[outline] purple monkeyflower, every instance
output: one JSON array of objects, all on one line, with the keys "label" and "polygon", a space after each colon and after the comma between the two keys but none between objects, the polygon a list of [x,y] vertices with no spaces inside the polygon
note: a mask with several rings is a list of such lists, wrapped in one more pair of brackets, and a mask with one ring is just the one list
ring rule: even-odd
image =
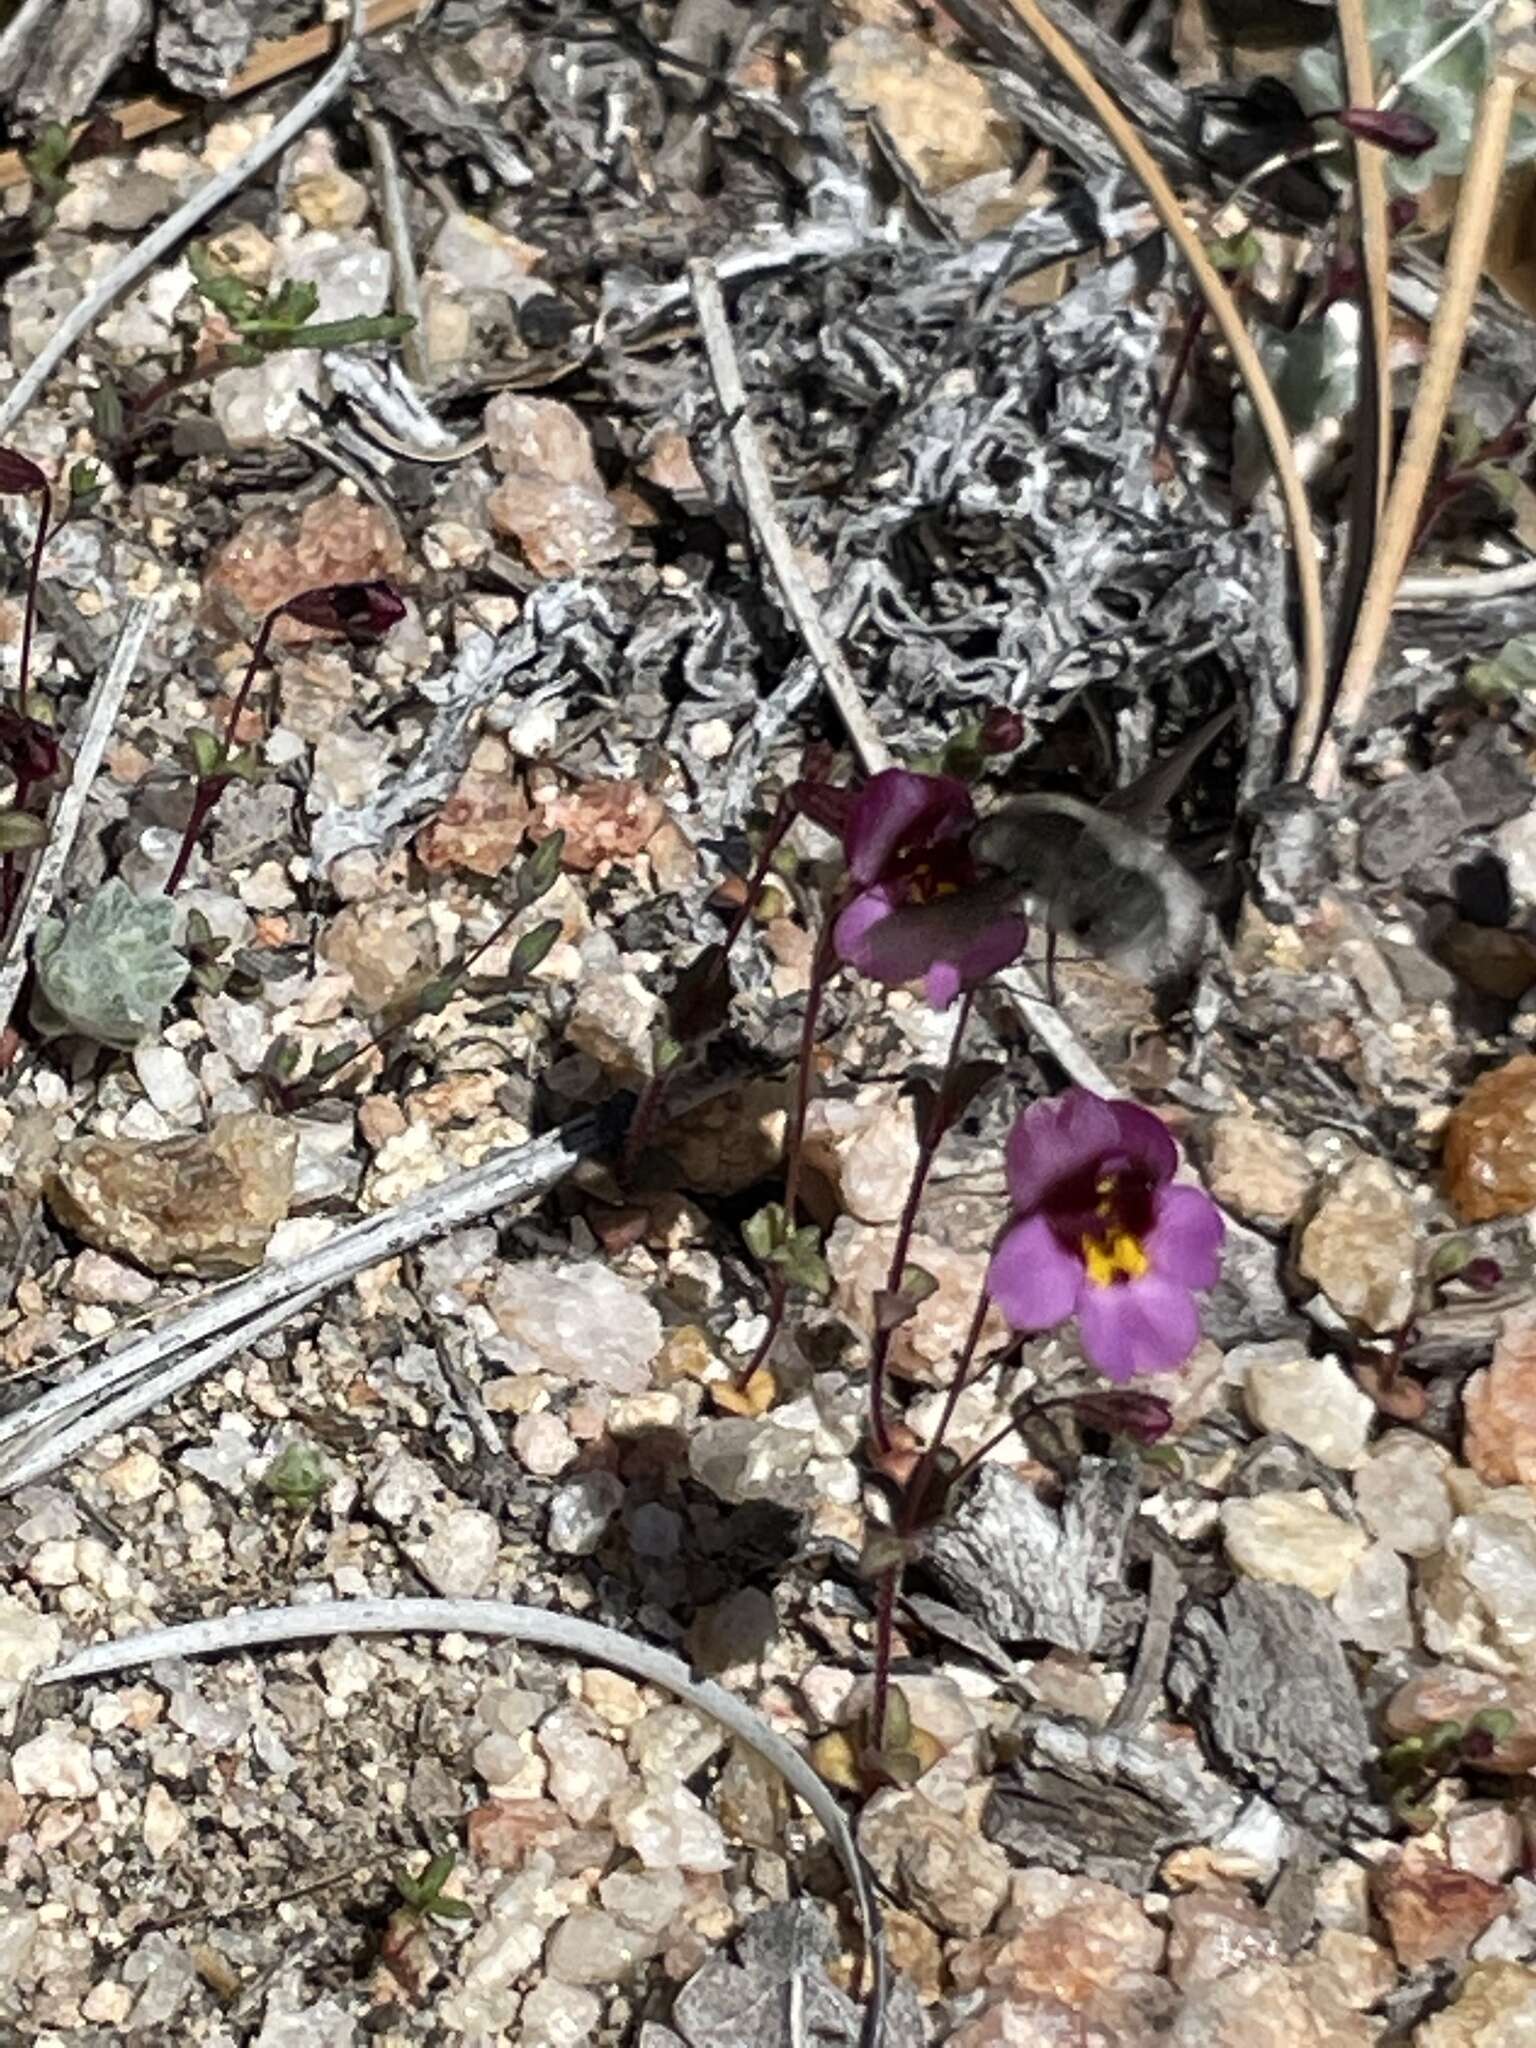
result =
[{"label": "purple monkeyflower", "polygon": [[1172,1184],[1179,1157],[1174,1140],[1156,1115],[1131,1103],[1104,1099],[1075,1086],[1056,1098],[1034,1103],[1018,1117],[1007,1144],[1006,1168],[1016,1218],[998,1243],[989,1268],[988,1289],[1006,1320],[1018,1331],[1042,1331],[1076,1315],[1084,1351],[1092,1364],[1112,1380],[1175,1369],[1186,1360],[1201,1334],[1195,1295],[1218,1279],[1224,1224],[1216,1204],[1198,1188]]},{"label": "purple monkeyflower", "polygon": [[922,981],[926,1000],[937,1010],[1021,956],[1028,930],[1002,885],[984,879],[967,846],[976,821],[970,790],[956,778],[891,768],[874,776],[851,801],[843,831],[845,859],[856,890],[835,923],[833,941],[838,957],[860,973],[888,985]]}]

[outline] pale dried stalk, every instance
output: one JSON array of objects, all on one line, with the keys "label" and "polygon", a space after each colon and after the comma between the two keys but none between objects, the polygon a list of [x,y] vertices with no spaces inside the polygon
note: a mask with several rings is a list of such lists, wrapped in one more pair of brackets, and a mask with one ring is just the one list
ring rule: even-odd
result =
[{"label": "pale dried stalk", "polygon": [[1300,693],[1290,750],[1293,768],[1310,760],[1321,733],[1327,698],[1327,654],[1321,570],[1305,487],[1300,476],[1284,415],[1271,383],[1228,288],[1184,214],[1175,191],[1125,115],[1093,74],[1070,39],[1054,26],[1035,0],[1009,0],[1010,5],[1053,63],[1082,96],[1107,135],[1144,188],[1162,224],[1189,267],[1244,384],[1265,437],[1285,509],[1295,566],[1302,633]]},{"label": "pale dried stalk", "polygon": [[129,250],[103,279],[67,314],[0,406],[0,435],[8,433],[65,358],[121,294],[125,292],[300,134],[348,86],[356,66],[363,15],[362,0],[351,0],[350,31],[334,63],[285,116],[226,169],[206,181],[173,214]]},{"label": "pale dried stalk", "polygon": [[1444,287],[1430,330],[1426,355],[1380,527],[1354,637],[1338,689],[1331,728],[1319,747],[1310,778],[1313,793],[1326,799],[1338,790],[1343,752],[1364,711],[1387,636],[1399,583],[1409,558],[1459,369],[1500,189],[1519,79],[1500,64],[1488,79],[1480,99],[1445,264]]},{"label": "pale dried stalk", "polygon": [[[1390,307],[1390,229],[1384,153],[1378,146],[1353,137],[1357,207],[1369,319],[1369,340],[1374,366],[1376,434],[1374,473],[1374,506],[1377,522],[1382,517],[1391,471],[1392,398],[1389,364]],[[1338,31],[1345,72],[1348,106],[1369,109],[1376,107],[1376,87],[1364,0],[1338,0]]]},{"label": "pale dried stalk", "polygon": [[690,288],[717,400],[725,419],[743,505],[760,552],[767,563],[782,604],[806,648],[841,719],[861,768],[870,776],[890,765],[890,754],[876,728],[852,674],[824,620],[781,519],[750,413],[716,271],[706,258],[688,265]]},{"label": "pale dried stalk", "polygon": [[0,960],[0,1029],[7,1023],[27,970],[29,944],[53,903],[80,826],[91,787],[132,678],[156,608],[152,600],[131,605],[109,662],[98,678],[83,711],[79,740],[74,745],[70,782],[59,799],[49,823],[49,837],[32,862],[18,911]]},{"label": "pale dried stalk", "polygon": [[608,1626],[563,1614],[497,1600],[403,1598],[315,1602],[234,1614],[145,1632],[83,1649],[37,1679],[39,1686],[104,1676],[160,1660],[248,1650],[261,1646],[349,1636],[411,1633],[464,1634],[528,1644],[605,1665],[666,1691],[711,1718],[776,1770],[816,1817],[844,1868],[851,1889],[871,1967],[871,1988],[861,2028],[861,2048],[880,2048],[890,1981],[880,1910],[871,1877],[837,1801],[806,1760],[753,1709],[714,1681],[697,1678],[679,1659]]}]

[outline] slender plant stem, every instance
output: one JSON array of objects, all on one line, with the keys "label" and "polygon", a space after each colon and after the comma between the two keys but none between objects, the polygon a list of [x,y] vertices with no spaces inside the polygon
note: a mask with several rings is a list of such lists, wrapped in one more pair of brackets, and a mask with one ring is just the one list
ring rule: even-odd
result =
[{"label": "slender plant stem", "polygon": [[42,556],[51,529],[53,502],[51,490],[45,485],[41,488],[37,527],[29,562],[18,673],[17,708],[19,715],[26,718],[28,711],[31,659],[37,613]]},{"label": "slender plant stem", "polygon": [[[1352,138],[1362,270],[1361,302],[1373,372],[1369,389],[1362,378],[1361,403],[1372,400],[1373,432],[1356,432],[1357,457],[1367,448],[1371,458],[1373,523],[1379,521],[1386,497],[1391,467],[1391,386],[1388,362],[1390,314],[1390,226],[1383,149],[1356,136]],[[1375,109],[1377,98],[1365,0],[1338,0],[1338,30],[1350,108]]]},{"label": "slender plant stem", "polygon": [[1321,570],[1306,491],[1297,464],[1283,410],[1228,287],[1186,217],[1175,190],[1124,113],[1096,77],[1073,42],[1049,20],[1037,0],[1009,0],[1015,13],[1070,84],[1080,93],[1105,132],[1143,186],[1163,226],[1191,270],[1247,390],[1265,438],[1285,509],[1294,560],[1301,621],[1301,692],[1290,748],[1292,764],[1310,761],[1321,733],[1327,700],[1327,649]]},{"label": "slender plant stem", "polygon": [[[923,1133],[913,1174],[898,1225],[886,1282],[886,1295],[894,1295],[900,1290],[920,1206],[933,1163],[949,1126],[948,1098],[962,1043],[974,1001],[974,990],[962,995],[947,1057],[927,1129]],[[877,1315],[870,1365],[868,1398],[870,1436],[878,1454],[888,1455],[891,1444],[885,1409],[887,1367],[893,1329],[884,1317]]]},{"label": "slender plant stem", "polygon": [[[173,896],[184,878],[204,828],[215,810],[229,779],[226,774],[208,777],[199,776],[195,784],[191,808],[180,846],[162,893]],[[236,751],[238,727],[257,674],[265,658],[273,631],[286,606],[280,605],[266,615],[257,634],[247,668],[226,722],[223,746],[226,758]]]},{"label": "slender plant stem", "polygon": [[1515,101],[1522,81],[1502,64],[1490,76],[1480,98],[1445,265],[1445,283],[1431,327],[1427,352],[1380,527],[1352,644],[1340,680],[1330,731],[1323,736],[1310,772],[1312,790],[1323,799],[1337,791],[1345,747],[1363,715],[1390,625],[1396,592],[1411,549],[1421,505],[1432,474],[1476,296],[1501,183]]}]

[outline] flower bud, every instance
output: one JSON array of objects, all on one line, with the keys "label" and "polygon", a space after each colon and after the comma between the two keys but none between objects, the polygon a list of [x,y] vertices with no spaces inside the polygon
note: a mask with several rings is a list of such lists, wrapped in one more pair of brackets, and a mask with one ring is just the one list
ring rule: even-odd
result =
[{"label": "flower bud", "polygon": [[1437,129],[1420,117],[1401,109],[1356,108],[1347,107],[1332,111],[1330,117],[1357,139],[1374,145],[1395,156],[1411,159],[1424,155],[1435,146],[1439,138]]},{"label": "flower bud", "polygon": [[1025,723],[1020,713],[1006,706],[993,706],[985,715],[980,726],[979,744],[983,754],[994,755],[1014,752],[1021,746],[1025,737]]},{"label": "flower bud", "polygon": [[1105,1389],[1079,1394],[1070,1404],[1079,1423],[1106,1433],[1128,1435],[1144,1445],[1156,1444],[1173,1426],[1173,1413],[1169,1403],[1158,1397],[1129,1389]]},{"label": "flower bud", "polygon": [[381,639],[406,616],[404,603],[391,584],[382,579],[327,585],[296,595],[281,607],[282,612],[300,623],[325,631],[337,632],[355,644],[363,645]]},{"label": "flower bud", "polygon": [[0,447],[0,493],[32,493],[49,489],[47,476],[37,464],[17,451]]}]

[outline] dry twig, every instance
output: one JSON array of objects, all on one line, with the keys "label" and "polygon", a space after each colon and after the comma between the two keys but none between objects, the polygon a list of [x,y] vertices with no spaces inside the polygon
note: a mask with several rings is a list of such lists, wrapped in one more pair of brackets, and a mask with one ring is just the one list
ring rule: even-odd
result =
[{"label": "dry twig", "polygon": [[1302,631],[1300,700],[1291,739],[1292,765],[1309,761],[1321,732],[1327,696],[1326,637],[1320,564],[1305,488],[1298,470],[1287,425],[1275,391],[1228,288],[1184,214],[1175,191],[1129,121],[1086,64],[1073,42],[1049,20],[1038,0],[1009,0],[1009,4],[1055,65],[1083,97],[1107,135],[1144,188],[1162,224],[1190,268],[1248,393],[1266,440],[1285,508],[1295,565]]},{"label": "dry twig", "polygon": [[1323,738],[1309,776],[1314,793],[1326,799],[1337,791],[1345,747],[1364,712],[1389,627],[1399,583],[1411,552],[1423,498],[1431,476],[1464,347],[1468,322],[1481,277],[1488,238],[1498,198],[1520,77],[1498,60],[1481,95],[1446,259],[1444,289],[1431,326],[1427,352],[1378,536],[1358,622],[1339,686],[1330,730]]},{"label": "dry twig", "polygon": [[206,218],[286,148],[348,86],[358,62],[357,39],[363,24],[362,0],[352,0],[350,31],[336,59],[314,86],[264,135],[227,168],[205,182],[173,214],[129,250],[60,323],[0,406],[0,435],[8,433],[71,350],[123,293],[184,239]]},{"label": "dry twig", "polygon": [[747,411],[746,395],[716,272],[707,258],[689,264],[689,284],[716,395],[723,414],[744,507],[762,557],[767,562],[782,603],[823,680],[864,772],[871,775],[890,765],[890,755],[876,729],[851,672],[822,617],[780,517],[755,430]]},{"label": "dry twig", "polygon": [[0,957],[0,1028],[8,1021],[27,970],[29,944],[53,902],[76,839],[93,781],[131,681],[156,608],[152,600],[131,605],[109,662],[97,680],[84,709],[80,736],[75,745],[70,782],[58,801],[49,826],[49,838],[33,860],[15,920]]},{"label": "dry twig", "polygon": [[[1353,137],[1357,207],[1365,289],[1364,304],[1368,315],[1365,339],[1373,363],[1374,435],[1371,447],[1375,519],[1382,515],[1390,473],[1392,404],[1388,356],[1390,317],[1390,232],[1384,153],[1377,145]],[[1364,0],[1338,0],[1338,30],[1344,65],[1349,106],[1357,108],[1375,108],[1376,88]]]},{"label": "dry twig", "polygon": [[778,1772],[817,1818],[841,1863],[851,1888],[871,1966],[871,1989],[861,2029],[861,2048],[879,2048],[890,1984],[880,1910],[870,1875],[836,1799],[808,1763],[747,1704],[713,1681],[698,1678],[678,1659],[614,1628],[558,1613],[499,1600],[407,1598],[316,1602],[229,1615],[146,1632],[86,1648],[38,1678],[43,1685],[107,1675],[160,1660],[249,1650],[264,1645],[349,1636],[410,1633],[465,1634],[528,1644],[602,1664],[666,1691],[716,1721]]}]

